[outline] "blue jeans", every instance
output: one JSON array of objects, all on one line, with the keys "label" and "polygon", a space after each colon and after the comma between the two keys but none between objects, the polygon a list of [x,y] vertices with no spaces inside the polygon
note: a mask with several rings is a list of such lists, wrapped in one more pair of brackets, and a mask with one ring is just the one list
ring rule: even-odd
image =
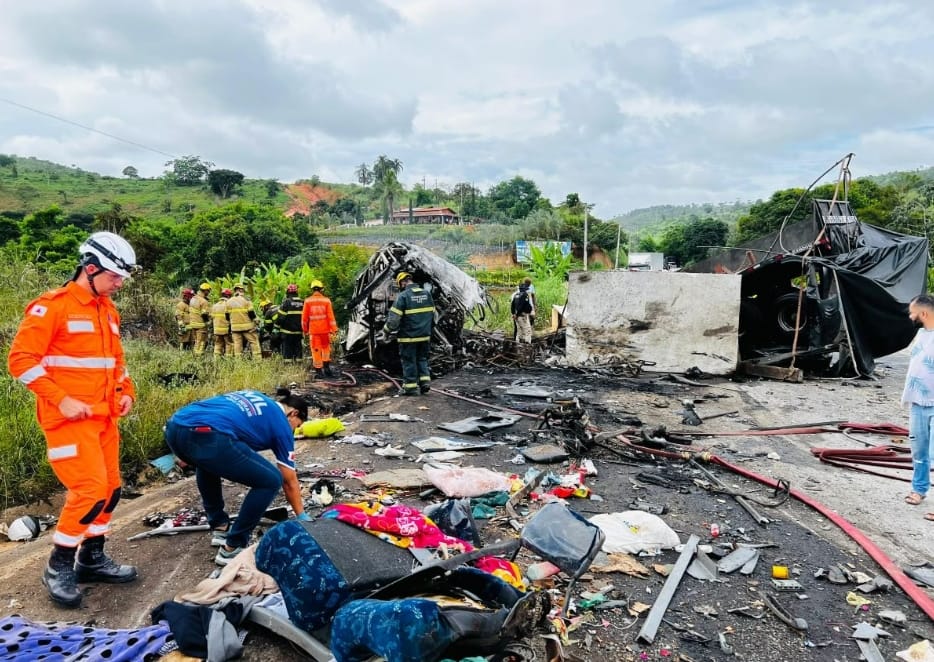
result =
[{"label": "blue jeans", "polygon": [[934,421],[934,406],[921,406],[913,403],[910,410],[909,433],[913,463],[912,490],[925,497],[931,485],[930,473],[931,467],[932,446]]},{"label": "blue jeans", "polygon": [[171,422],[166,425],[165,440],[171,450],[185,462],[196,467],[196,481],[207,516],[209,525],[213,528],[223,527],[231,521],[225,507],[221,482],[224,478],[251,488],[244,499],[237,517],[230,526],[227,537],[227,545],[234,548],[247,546],[251,533],[281,488],[283,479],[280,471],[246,444],[232,437],[213,430],[208,426],[198,427],[179,426]]}]

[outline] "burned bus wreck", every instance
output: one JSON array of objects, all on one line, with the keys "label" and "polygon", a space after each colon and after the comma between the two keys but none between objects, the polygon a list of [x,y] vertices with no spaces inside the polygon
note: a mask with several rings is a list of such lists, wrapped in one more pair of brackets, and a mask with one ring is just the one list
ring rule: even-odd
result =
[{"label": "burned bus wreck", "polygon": [[739,247],[718,252],[687,271],[741,274],[740,356],[743,363],[755,365],[794,366],[822,374],[864,376],[872,374],[875,359],[905,348],[916,332],[906,313],[911,298],[925,291],[928,262],[928,239],[905,235],[859,222],[846,201],[814,200],[811,218]]},{"label": "burned bus wreck", "polygon": [[383,337],[382,330],[389,310],[399,292],[393,277],[402,270],[411,273],[415,282],[431,292],[436,310],[431,342],[433,355],[439,353],[450,356],[464,353],[466,341],[463,334],[464,323],[470,316],[479,321],[483,319],[490,305],[484,288],[473,278],[449,262],[416,245],[404,242],[391,242],[379,249],[370,259],[366,267],[356,278],[354,293],[347,306],[351,313],[344,347],[347,360],[393,369],[399,365],[397,341],[392,337]]}]

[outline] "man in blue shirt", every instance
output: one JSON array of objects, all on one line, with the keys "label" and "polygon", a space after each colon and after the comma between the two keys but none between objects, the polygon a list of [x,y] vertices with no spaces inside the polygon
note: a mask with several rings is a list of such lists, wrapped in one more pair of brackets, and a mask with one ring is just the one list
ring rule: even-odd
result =
[{"label": "man in blue shirt", "polygon": [[[224,394],[189,404],[176,411],[166,424],[165,441],[182,462],[196,467],[196,481],[213,534],[212,545],[220,547],[214,561],[223,567],[247,545],[254,528],[281,488],[298,519],[306,519],[294,462],[294,430],[307,419],[308,403],[286,391],[281,392],[277,401],[257,391],[244,390]],[[232,523],[225,509],[221,482],[223,478],[251,487],[244,499],[237,518]],[[276,467],[258,454],[264,450],[271,450],[276,458]]]},{"label": "man in blue shirt", "polygon": [[[911,348],[911,355],[901,402],[910,405],[909,434],[913,461],[912,491],[904,499],[910,505],[918,505],[924,500],[931,484],[930,476],[932,448],[932,428],[934,424],[934,296],[923,294],[914,298],[909,305],[909,317],[920,328]],[[934,511],[925,515],[926,519],[934,521]]]}]

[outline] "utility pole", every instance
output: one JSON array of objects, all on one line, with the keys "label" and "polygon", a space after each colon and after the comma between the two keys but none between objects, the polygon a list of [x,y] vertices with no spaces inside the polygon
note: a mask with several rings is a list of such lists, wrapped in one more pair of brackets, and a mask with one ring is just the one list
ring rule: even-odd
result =
[{"label": "utility pole", "polygon": [[621,223],[618,223],[618,230],[616,246],[615,264],[614,269],[617,270],[619,269],[619,254],[620,250],[621,230]]},{"label": "utility pole", "polygon": [[585,273],[588,269],[588,234],[589,212],[589,208],[585,205],[584,223],[583,227],[584,231],[583,240],[583,266]]}]

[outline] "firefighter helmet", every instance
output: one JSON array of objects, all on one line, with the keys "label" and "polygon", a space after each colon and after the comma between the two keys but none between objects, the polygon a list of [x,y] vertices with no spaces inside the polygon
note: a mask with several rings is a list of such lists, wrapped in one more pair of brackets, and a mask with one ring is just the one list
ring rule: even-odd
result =
[{"label": "firefighter helmet", "polygon": [[91,235],[80,245],[81,265],[86,266],[92,264],[101,269],[109,271],[125,278],[130,276],[132,271],[136,266],[136,257],[134,249],[125,239],[116,234],[109,232],[96,232]]},{"label": "firefighter helmet", "polygon": [[298,287],[296,284],[292,283],[287,285],[286,292],[288,294],[293,294],[298,292]]},{"label": "firefighter helmet", "polygon": [[209,291],[213,288],[212,287],[211,283],[205,282],[200,285],[199,289],[202,291]]},{"label": "firefighter helmet", "polygon": [[319,289],[319,290],[324,289],[324,285],[320,280],[316,279],[311,281],[310,286],[312,290]]},{"label": "firefighter helmet", "polygon": [[238,290],[245,291],[246,287],[243,283],[236,283],[238,284],[234,285],[234,290]]},{"label": "firefighter helmet", "polygon": [[221,292],[221,296],[225,298],[230,298],[233,294],[232,290],[228,288],[224,288]]},{"label": "firefighter helmet", "polygon": [[182,291],[182,297],[188,299],[189,299],[194,296],[194,292],[195,291],[190,288],[184,288]]},{"label": "firefighter helmet", "polygon": [[400,285],[404,280],[411,279],[411,275],[407,272],[403,271],[396,275],[395,279],[396,285]]}]

